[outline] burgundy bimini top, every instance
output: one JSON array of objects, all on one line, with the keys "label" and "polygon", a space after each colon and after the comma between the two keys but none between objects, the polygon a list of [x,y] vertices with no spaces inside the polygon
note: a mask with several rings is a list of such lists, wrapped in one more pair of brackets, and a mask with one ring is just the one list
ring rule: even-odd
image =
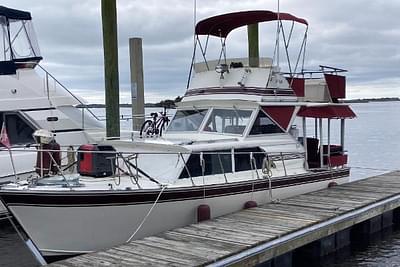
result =
[{"label": "burgundy bimini top", "polygon": [[198,22],[195,29],[195,33],[198,35],[211,35],[226,38],[229,33],[234,29],[247,25],[262,22],[281,20],[285,20],[297,22],[308,26],[308,22],[304,19],[297,17],[287,13],[278,13],[270,11],[264,10],[260,10],[256,11],[245,11],[239,12],[229,13],[208,18]]}]

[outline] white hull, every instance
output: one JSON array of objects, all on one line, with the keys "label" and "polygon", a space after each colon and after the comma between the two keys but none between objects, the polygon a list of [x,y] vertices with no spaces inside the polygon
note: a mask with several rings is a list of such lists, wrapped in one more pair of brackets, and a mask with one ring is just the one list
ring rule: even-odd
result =
[{"label": "white hull", "polygon": [[[10,204],[9,208],[32,240],[44,256],[50,256],[71,255],[96,251],[125,243],[136,230],[151,207],[153,203],[146,204],[96,206],[84,207],[36,206],[30,205],[22,206]],[[240,210],[248,200],[255,200],[259,205],[271,201],[268,190],[254,192],[210,198],[192,200],[174,201],[158,203],[134,238],[136,239],[155,234],[171,229],[197,222],[197,207],[202,204],[210,205],[212,218]],[[348,181],[348,177],[273,189],[272,193],[273,199],[280,199],[325,188],[333,181],[339,184]]]}]

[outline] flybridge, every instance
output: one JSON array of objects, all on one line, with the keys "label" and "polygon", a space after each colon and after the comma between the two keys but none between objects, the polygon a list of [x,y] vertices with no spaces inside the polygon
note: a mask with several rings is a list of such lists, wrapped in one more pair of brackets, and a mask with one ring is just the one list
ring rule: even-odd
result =
[{"label": "flybridge", "polygon": [[[264,10],[255,10],[230,13],[215,16],[199,21],[195,28],[195,43],[190,71],[184,101],[207,99],[211,98],[215,100],[226,99],[237,99],[262,102],[275,101],[295,101],[304,102],[337,103],[346,96],[345,90],[346,84],[345,76],[341,75],[346,70],[321,65],[319,70],[313,71],[305,70],[304,66],[308,27],[308,21],[288,13],[280,13]],[[227,38],[233,30],[248,25],[249,44],[248,42],[249,54],[248,58],[228,58],[226,43]],[[276,21],[278,26],[276,31],[275,50],[270,58],[259,56],[258,47],[258,23]],[[218,59],[212,58],[210,49],[215,51],[216,46],[210,44],[211,37],[219,40],[220,47]],[[304,35],[302,39],[294,37],[299,28],[294,25],[304,26]],[[279,46],[283,47],[282,58],[279,57]],[[298,46],[292,44],[294,39]],[[257,31],[252,31],[254,25]]]},{"label": "flybridge", "polygon": [[[306,20],[287,13],[280,13],[264,10],[256,10],[254,11],[244,11],[224,14],[207,18],[197,23],[195,30],[195,44],[192,61],[191,72],[196,62],[196,56],[199,51],[204,62],[208,70],[212,69],[213,65],[209,66],[207,56],[209,45],[209,37],[211,36],[220,38],[221,48],[218,60],[217,61],[218,65],[227,65],[226,46],[226,40],[231,31],[240,27],[265,22],[278,21],[279,29],[277,32],[277,38],[282,35],[287,58],[288,67],[290,72],[296,72],[302,55],[302,61],[304,64],[304,57],[308,27],[308,23]],[[305,25],[305,32],[301,46],[299,50],[295,65],[296,66],[291,66],[291,64],[288,51],[292,37],[295,23]],[[292,22],[290,29],[286,35],[282,21]],[[246,67],[246,62],[234,62],[233,67]],[[271,62],[278,61],[275,55]],[[202,40],[201,36],[206,36],[206,40]],[[275,46],[279,46],[277,41]]]},{"label": "flybridge", "polygon": [[18,68],[33,68],[42,59],[36,37],[32,22],[31,14],[28,12],[12,9],[0,5],[0,24],[1,30],[0,34],[1,38],[0,47],[0,75],[15,74]]}]

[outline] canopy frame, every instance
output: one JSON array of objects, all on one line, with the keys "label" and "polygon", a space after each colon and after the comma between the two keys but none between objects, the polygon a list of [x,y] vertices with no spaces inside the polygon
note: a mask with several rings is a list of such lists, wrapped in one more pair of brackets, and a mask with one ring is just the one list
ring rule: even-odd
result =
[{"label": "canopy frame", "polygon": [[[277,46],[279,46],[278,39],[280,32],[282,32],[285,53],[289,69],[289,73],[292,78],[296,72],[299,66],[300,61],[302,61],[301,72],[304,68],[308,27],[308,23],[305,19],[299,18],[287,13],[280,13],[264,10],[256,10],[254,11],[244,11],[224,14],[204,19],[196,24],[195,29],[195,41],[187,83],[187,88],[188,90],[196,59],[196,54],[197,46],[199,47],[201,55],[204,60],[207,70],[210,70],[206,55],[210,36],[220,38],[221,45],[221,49],[218,60],[218,65],[222,62],[226,63],[226,39],[229,33],[233,30],[240,27],[256,23],[264,22],[277,21],[278,23],[277,40],[276,42],[273,60],[275,60],[275,56],[277,52]],[[304,35],[296,60],[294,67],[292,66],[288,51],[292,38],[295,22],[305,25],[306,27]],[[287,35],[286,35],[282,21],[292,21],[288,37]],[[203,46],[199,36],[206,36],[205,44]]]},{"label": "canopy frame", "polygon": [[[321,105],[319,106],[302,106],[297,114],[298,117],[302,117],[303,139],[302,141],[305,152],[306,166],[307,169],[311,167],[308,156],[309,153],[308,148],[308,139],[312,139],[319,141],[319,168],[331,168],[345,165],[347,162],[347,155],[344,148],[345,142],[345,119],[350,119],[356,117],[356,115],[348,105]],[[331,145],[331,119],[340,119],[340,145]],[[306,124],[307,118],[313,118],[315,122],[315,132],[313,138],[307,138]],[[327,119],[327,144],[324,144],[323,125],[323,119]],[[335,150],[332,154],[331,148],[335,146]]]}]

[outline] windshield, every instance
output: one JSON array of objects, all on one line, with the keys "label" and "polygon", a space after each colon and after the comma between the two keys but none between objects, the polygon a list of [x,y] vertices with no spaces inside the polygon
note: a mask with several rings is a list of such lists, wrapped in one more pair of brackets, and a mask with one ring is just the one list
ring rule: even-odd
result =
[{"label": "windshield", "polygon": [[20,59],[40,57],[40,52],[32,22],[31,20],[18,20],[8,19],[4,16],[0,16],[0,35],[2,39],[0,42],[0,61],[7,61],[16,59]]},{"label": "windshield", "polygon": [[251,110],[223,109],[214,109],[211,114],[203,131],[212,132],[222,133],[239,134],[243,134],[244,131],[249,122],[252,111]]},{"label": "windshield", "polygon": [[197,131],[202,123],[207,112],[207,109],[201,109],[199,110],[178,110],[175,115],[169,127],[168,128],[168,132],[175,131]]}]

